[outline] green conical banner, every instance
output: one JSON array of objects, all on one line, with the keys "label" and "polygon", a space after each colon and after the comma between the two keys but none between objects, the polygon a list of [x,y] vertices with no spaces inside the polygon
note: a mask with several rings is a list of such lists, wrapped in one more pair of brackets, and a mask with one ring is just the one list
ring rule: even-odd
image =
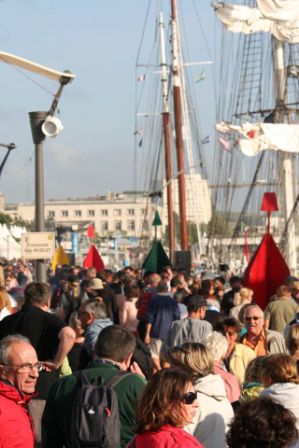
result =
[{"label": "green conical banner", "polygon": [[162,222],[159,215],[158,211],[156,210],[155,212],[155,216],[153,221],[152,224],[154,226],[161,226],[162,224]]},{"label": "green conical banner", "polygon": [[156,240],[154,240],[151,249],[144,262],[142,266],[142,270],[143,269],[154,272],[159,273],[167,266],[171,264],[169,259],[163,248],[163,247],[160,241]]}]

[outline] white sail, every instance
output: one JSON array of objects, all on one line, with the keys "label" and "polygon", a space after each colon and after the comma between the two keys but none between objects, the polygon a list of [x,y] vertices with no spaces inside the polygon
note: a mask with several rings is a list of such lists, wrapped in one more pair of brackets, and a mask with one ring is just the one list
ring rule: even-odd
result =
[{"label": "white sail", "polygon": [[299,125],[295,124],[282,124],[260,123],[251,123],[247,122],[240,126],[224,123],[217,124],[216,128],[219,132],[226,133],[236,132],[240,134],[240,138],[238,142],[241,151],[248,156],[254,156],[267,149],[276,151],[280,150],[286,152],[299,153]]},{"label": "white sail", "polygon": [[264,0],[258,0],[258,8],[254,8],[235,4],[225,4],[220,2],[214,1],[212,3],[218,17],[228,30],[232,32],[247,34],[259,32],[270,32],[277,40],[286,41],[290,43],[299,43],[299,0],[282,1]]}]

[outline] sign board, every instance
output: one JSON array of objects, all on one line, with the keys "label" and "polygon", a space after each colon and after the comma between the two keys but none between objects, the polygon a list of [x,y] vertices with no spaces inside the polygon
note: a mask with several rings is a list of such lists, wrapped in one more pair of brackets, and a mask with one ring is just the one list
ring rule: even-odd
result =
[{"label": "sign board", "polygon": [[55,236],[53,232],[31,232],[22,235],[21,242],[22,258],[27,259],[50,259],[54,256],[55,250]]}]

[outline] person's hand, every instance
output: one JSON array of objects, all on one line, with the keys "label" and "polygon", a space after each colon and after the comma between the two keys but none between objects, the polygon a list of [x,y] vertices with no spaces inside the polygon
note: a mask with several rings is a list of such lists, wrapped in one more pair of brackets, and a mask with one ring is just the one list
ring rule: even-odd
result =
[{"label": "person's hand", "polygon": [[140,367],[137,362],[133,362],[130,366],[130,368],[129,368],[132,373],[137,374],[144,378],[145,378],[145,376],[142,371]]},{"label": "person's hand", "polygon": [[147,346],[148,345],[150,344],[150,336],[149,335],[145,335],[144,342]]},{"label": "person's hand", "polygon": [[41,370],[48,372],[52,372],[58,369],[57,368],[57,367],[55,363],[51,361],[43,361],[42,363],[43,365],[43,369]]}]

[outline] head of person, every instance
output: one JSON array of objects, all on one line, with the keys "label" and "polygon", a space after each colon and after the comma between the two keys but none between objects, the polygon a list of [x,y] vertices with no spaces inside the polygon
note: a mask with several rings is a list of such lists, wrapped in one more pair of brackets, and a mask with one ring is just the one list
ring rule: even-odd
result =
[{"label": "head of person", "polygon": [[209,349],[214,359],[214,362],[217,363],[221,362],[224,359],[228,349],[229,344],[227,339],[222,333],[215,331],[212,332],[212,333],[208,335],[205,342],[205,346]]},{"label": "head of person", "polygon": [[203,279],[201,283],[201,290],[203,295],[206,296],[213,295],[214,293],[214,284],[213,280],[209,279]]},{"label": "head of person", "polygon": [[282,285],[277,288],[276,293],[277,298],[290,298],[291,296],[291,288],[285,285]]},{"label": "head of person", "polygon": [[144,390],[137,411],[137,433],[141,434],[148,431],[158,431],[163,425],[169,425],[182,428],[188,423],[192,423],[199,405],[197,399],[197,395],[194,390],[192,383],[192,379],[188,373],[176,368],[171,368],[159,371],[151,378]]},{"label": "head of person", "polygon": [[79,311],[79,317],[81,324],[82,328],[85,329],[90,325],[96,320],[101,319],[105,319],[107,318],[107,314],[106,305],[102,303],[97,300],[89,300],[81,304]]},{"label": "head of person", "polygon": [[269,356],[265,360],[261,373],[261,381],[264,386],[268,387],[273,384],[280,383],[290,383],[299,384],[299,378],[297,370],[296,362],[290,355],[284,354],[274,354]]},{"label": "head of person", "polygon": [[242,281],[240,277],[236,276],[232,276],[231,278],[230,276],[229,282],[232,289],[236,292],[237,292],[241,289],[242,285]]},{"label": "head of person", "polygon": [[224,290],[225,283],[225,279],[221,276],[218,276],[213,279],[214,285],[215,288],[219,289]]},{"label": "head of person", "polygon": [[95,277],[90,279],[89,280],[87,293],[90,298],[100,297],[102,296],[104,291],[104,287],[103,283],[101,279]]},{"label": "head of person", "polygon": [[291,284],[287,285],[290,287],[291,293],[294,299],[298,302],[299,302],[299,280],[297,279],[289,283]]},{"label": "head of person", "polygon": [[105,327],[100,333],[96,342],[94,350],[95,358],[100,359],[98,358],[110,360],[118,363],[122,370],[127,370],[130,365],[132,356],[136,346],[136,340],[132,333],[125,329],[117,325],[110,325],[112,326]]},{"label": "head of person", "polygon": [[213,357],[211,353],[207,347],[200,343],[190,342],[185,342],[179,347],[174,347],[168,350],[168,359],[171,366],[176,367],[182,368],[192,375],[194,379],[199,378],[205,377],[209,374],[213,374],[214,368],[214,361]]},{"label": "head of person", "polygon": [[92,267],[88,269],[87,269],[86,273],[86,277],[89,279],[97,278],[96,277],[97,273],[96,268]]},{"label": "head of person", "polygon": [[239,333],[241,329],[241,324],[235,318],[231,318],[230,317],[226,318],[221,321],[216,322],[214,326],[214,330],[217,331],[221,332],[227,339],[230,348],[233,348],[237,342],[238,341]]},{"label": "head of person", "polygon": [[140,294],[140,290],[139,286],[135,285],[131,286],[130,286],[127,291],[127,298],[129,301],[135,298],[139,298]]},{"label": "head of person", "polygon": [[292,356],[296,359],[299,359],[299,324],[295,324],[290,327],[290,328],[288,333],[286,337],[286,345],[289,352],[291,356]]},{"label": "head of person", "polygon": [[76,337],[77,338],[82,337],[84,333],[84,329],[83,328],[80,320],[78,311],[74,311],[70,316],[69,321],[69,326],[75,331]]},{"label": "head of person", "polygon": [[247,366],[245,371],[244,384],[256,383],[261,384],[262,384],[262,371],[265,363],[268,357],[268,356],[264,355],[266,356],[259,356],[251,360]]},{"label": "head of person", "polygon": [[245,328],[246,326],[248,336],[251,337],[257,337],[262,333],[264,325],[264,314],[262,309],[257,305],[256,304],[252,304],[247,307],[244,314]]},{"label": "head of person", "polygon": [[49,307],[52,293],[51,288],[47,283],[41,282],[30,282],[25,288],[24,293],[25,301],[25,305],[31,305],[46,309],[50,308]]},{"label": "head of person", "polygon": [[7,307],[9,308],[11,306],[8,294],[6,288],[2,286],[0,286],[0,311],[5,308]]},{"label": "head of person", "polygon": [[149,281],[151,287],[156,288],[158,285],[161,279],[160,275],[156,273],[152,273],[150,276]]},{"label": "head of person", "polygon": [[190,295],[186,300],[187,309],[189,317],[201,319],[203,320],[205,316],[207,308],[207,302],[205,298],[199,295]]},{"label": "head of person", "polygon": [[157,288],[157,292],[160,293],[167,293],[169,290],[169,285],[167,281],[163,280],[162,280],[158,283]]},{"label": "head of person", "polygon": [[249,288],[244,287],[240,289],[239,292],[235,293],[234,298],[234,304],[235,306],[239,305],[243,303],[248,303],[252,302],[252,299],[254,291],[253,290]]},{"label": "head of person", "polygon": [[8,382],[17,388],[22,394],[30,394],[34,393],[38,376],[42,366],[38,361],[36,352],[34,348],[26,337],[19,335],[11,335],[4,338],[0,341],[0,375],[1,379]]},{"label": "head of person", "polygon": [[227,434],[227,444],[229,448],[287,448],[298,439],[298,431],[296,428],[296,419],[292,412],[288,410],[283,406],[267,397],[261,397],[254,400],[248,401],[241,405],[236,411],[235,416],[230,425],[230,429]]}]

